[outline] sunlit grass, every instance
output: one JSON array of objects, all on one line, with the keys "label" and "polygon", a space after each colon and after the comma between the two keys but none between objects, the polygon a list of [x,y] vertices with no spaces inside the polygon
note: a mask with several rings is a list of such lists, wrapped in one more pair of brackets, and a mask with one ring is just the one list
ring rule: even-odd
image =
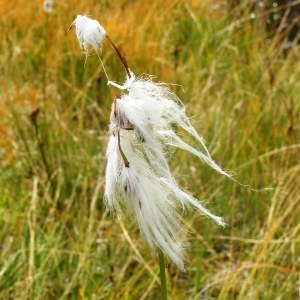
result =
[{"label": "sunlit grass", "polygon": [[[185,104],[194,126],[205,138],[215,160],[224,168],[237,172],[235,179],[256,189],[270,187],[274,189],[256,192],[220,176],[204,166],[198,160],[179,151],[172,154],[172,169],[183,176],[176,178],[185,188],[194,192],[196,196],[207,201],[207,206],[219,215],[224,216],[229,226],[223,230],[197,214],[188,213],[182,217],[189,232],[188,271],[185,275],[171,265],[167,276],[170,299],[295,299],[299,296],[300,213],[299,148],[300,72],[298,46],[293,47],[285,57],[281,50],[279,35],[270,39],[262,24],[264,16],[257,15],[258,22],[251,24],[247,10],[229,10],[224,1],[58,1],[53,15],[44,15],[40,1],[3,0],[1,6],[0,138],[0,226],[0,299],[160,299],[157,259],[141,237],[136,225],[129,220],[120,223],[106,212],[102,201],[105,163],[106,134],[111,102],[117,95],[117,91],[106,86],[106,81],[96,56],[90,56],[84,68],[84,57],[80,51],[73,32],[66,32],[77,13],[86,13],[99,20],[127,58],[130,67],[137,75],[145,73],[157,76],[157,80],[177,85],[171,86]],[[125,75],[110,45],[104,44],[102,56],[111,80],[123,81]],[[40,109],[35,120],[38,126],[36,133],[32,116],[36,109]]]}]

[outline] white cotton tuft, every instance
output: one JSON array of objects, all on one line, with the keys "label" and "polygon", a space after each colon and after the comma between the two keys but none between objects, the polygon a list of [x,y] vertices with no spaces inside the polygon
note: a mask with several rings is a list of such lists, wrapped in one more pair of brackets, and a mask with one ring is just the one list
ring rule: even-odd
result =
[{"label": "white cotton tuft", "polygon": [[[184,232],[180,223],[176,215],[176,202],[171,190],[161,182],[161,178],[156,174],[144,157],[144,154],[135,147],[139,142],[137,137],[133,131],[128,131],[123,130],[121,137],[121,146],[127,157],[130,162],[130,166],[126,168],[123,164],[118,164],[118,169],[115,176],[111,176],[110,172],[106,172],[106,181],[105,200],[109,208],[120,214],[121,200],[123,204],[121,210],[125,210],[136,218],[143,235],[151,247],[157,246],[179,266],[182,270],[184,269],[183,246],[180,241],[180,237]],[[108,160],[113,159],[111,151],[111,144],[107,152],[108,165],[111,171],[113,166]],[[120,154],[117,152],[119,156],[119,162],[121,162]],[[115,181],[112,184],[111,180]]]},{"label": "white cotton tuft", "polygon": [[[178,186],[168,166],[168,158],[167,145],[179,148],[189,152],[218,172],[226,176],[231,176],[213,161],[203,139],[192,126],[186,114],[182,104],[175,94],[162,84],[156,84],[148,80],[136,80],[133,74],[134,80],[128,79],[122,88],[126,88],[127,92],[114,102],[111,114],[110,131],[110,137],[106,155],[107,159],[106,177],[105,200],[110,210],[120,214],[126,211],[136,218],[143,235],[151,247],[159,247],[180,269],[184,270],[184,246],[181,241],[181,236],[185,233],[177,214],[177,208],[193,208],[220,225],[225,226],[223,220],[206,209],[201,203]],[[199,144],[197,148],[190,145],[185,141],[186,136]],[[175,124],[187,133],[182,137],[174,129]]]},{"label": "white cotton tuft", "polygon": [[94,51],[96,51],[102,47],[106,33],[106,32],[102,26],[100,25],[98,21],[87,17],[82,15],[78,15],[73,23],[75,25],[76,29],[76,35],[81,47],[81,48],[87,56],[88,55],[90,46]]},{"label": "white cotton tuft", "polygon": [[[199,135],[191,124],[188,117],[186,115],[184,107],[176,95],[166,87],[161,84],[156,84],[150,81],[144,80],[137,80],[129,84],[125,83],[126,87],[128,84],[128,94],[124,94],[121,99],[116,99],[118,118],[116,119],[117,127],[125,123],[132,124],[137,131],[142,134],[147,141],[162,145],[166,144],[180,148],[189,152],[199,157],[202,161],[210,166],[218,172],[229,177],[231,176],[213,161],[205,144],[203,137]],[[202,151],[187,144],[173,129],[173,124],[184,129],[191,138],[198,142]],[[111,125],[115,123],[113,121]]]},{"label": "white cotton tuft", "polygon": [[53,2],[55,1],[51,0],[44,0],[43,6],[43,10],[45,13],[49,13],[48,14],[53,12]]},{"label": "white cotton tuft", "polygon": [[119,157],[118,150],[117,138],[112,135],[109,140],[106,153],[107,157],[106,174],[105,197],[107,205],[111,211],[116,210],[117,213],[121,213],[121,209],[119,203],[120,198],[117,192],[116,184],[118,179],[119,171],[121,167],[121,162]]}]

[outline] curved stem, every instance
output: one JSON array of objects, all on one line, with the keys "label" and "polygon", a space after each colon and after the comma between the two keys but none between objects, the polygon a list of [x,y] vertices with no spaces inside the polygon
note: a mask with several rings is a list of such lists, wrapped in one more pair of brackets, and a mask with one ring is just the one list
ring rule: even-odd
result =
[{"label": "curved stem", "polygon": [[130,165],[128,160],[125,155],[122,149],[120,139],[120,128],[117,133],[118,139],[118,145],[119,151],[123,160],[124,164],[126,168],[129,168],[129,164]]},{"label": "curved stem", "polygon": [[109,41],[115,50],[119,57],[125,69],[129,79],[130,77],[131,79],[131,74],[126,60],[124,56],[123,57],[117,47],[108,35],[106,35],[107,40]]},{"label": "curved stem", "polygon": [[161,290],[162,294],[161,299],[163,300],[167,300],[167,290],[166,281],[165,268],[165,264],[164,255],[160,248],[159,250],[158,248],[159,261],[160,271]]}]

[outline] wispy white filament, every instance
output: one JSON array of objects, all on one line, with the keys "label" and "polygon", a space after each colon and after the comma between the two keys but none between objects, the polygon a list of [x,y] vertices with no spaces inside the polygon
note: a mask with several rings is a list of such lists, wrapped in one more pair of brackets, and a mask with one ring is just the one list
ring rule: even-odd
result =
[{"label": "wispy white filament", "polygon": [[[177,207],[194,208],[224,227],[225,224],[220,217],[216,216],[203,207],[198,200],[179,188],[168,166],[166,145],[177,147],[192,153],[218,172],[226,176],[231,176],[213,161],[203,139],[192,126],[178,97],[163,84],[155,84],[151,80],[135,79],[134,74],[121,88],[127,89],[120,99],[115,100],[111,113],[110,136],[107,152],[106,184],[105,195],[106,202],[110,210],[114,211],[118,214],[122,214],[124,210],[131,212],[136,218],[142,233],[150,245],[159,247],[165,254],[169,256],[180,269],[184,269],[184,247],[181,242],[181,235],[185,232],[177,216]],[[192,147],[180,137],[174,129],[174,125],[183,129],[194,141],[198,142],[199,148]],[[120,147],[129,162],[127,167],[124,163],[124,159],[120,152]]]}]

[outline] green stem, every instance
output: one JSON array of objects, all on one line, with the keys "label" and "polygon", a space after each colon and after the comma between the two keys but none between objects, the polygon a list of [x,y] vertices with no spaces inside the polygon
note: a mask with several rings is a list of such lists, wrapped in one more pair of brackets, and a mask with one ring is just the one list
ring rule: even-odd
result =
[{"label": "green stem", "polygon": [[162,295],[161,299],[163,300],[167,300],[167,289],[166,282],[165,265],[165,261],[163,252],[159,249],[158,252],[159,257],[160,275],[161,287]]},{"label": "green stem", "polygon": [[117,134],[118,136],[118,145],[119,151],[123,160],[125,167],[129,168],[129,164],[130,166],[129,162],[122,149],[120,139],[120,129],[119,129]]}]

